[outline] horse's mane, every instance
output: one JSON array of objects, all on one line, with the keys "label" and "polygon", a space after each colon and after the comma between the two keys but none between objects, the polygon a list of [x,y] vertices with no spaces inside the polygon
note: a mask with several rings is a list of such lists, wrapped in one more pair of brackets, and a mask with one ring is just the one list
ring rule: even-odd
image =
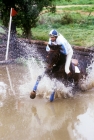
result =
[{"label": "horse's mane", "polygon": [[61,51],[60,50],[61,45],[55,45],[51,44],[53,45],[49,45],[50,49],[57,51]]}]

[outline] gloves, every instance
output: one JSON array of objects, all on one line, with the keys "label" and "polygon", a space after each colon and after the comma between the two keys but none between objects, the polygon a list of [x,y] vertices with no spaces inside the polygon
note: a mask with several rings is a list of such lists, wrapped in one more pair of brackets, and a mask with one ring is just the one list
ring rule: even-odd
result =
[{"label": "gloves", "polygon": [[49,52],[50,50],[50,48],[47,44],[46,49],[46,51]]}]

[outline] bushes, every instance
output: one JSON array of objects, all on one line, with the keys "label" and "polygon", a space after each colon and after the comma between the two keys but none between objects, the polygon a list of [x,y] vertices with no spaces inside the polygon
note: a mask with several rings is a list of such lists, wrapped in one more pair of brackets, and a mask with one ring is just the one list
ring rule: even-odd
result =
[{"label": "bushes", "polygon": [[37,25],[40,24],[45,24],[49,26],[53,26],[52,25],[56,26],[60,25],[58,26],[62,25],[76,23],[80,23],[81,21],[82,19],[83,21],[83,16],[82,18],[81,14],[77,13],[73,13],[65,12],[58,15],[56,12],[55,14],[47,13],[43,15],[40,15]]},{"label": "bushes", "polygon": [[42,15],[41,14],[37,23],[37,25],[41,24],[45,25],[43,24],[46,24],[46,26],[52,27],[54,26],[55,28],[62,25],[74,24],[78,24],[81,25],[86,24],[93,25],[94,23],[94,16],[90,15],[88,15],[90,13],[87,13],[87,15],[83,14],[85,15],[82,15],[82,14],[78,12],[75,12],[71,11],[73,12],[68,13],[70,12],[63,12],[59,14],[57,13],[46,13]]},{"label": "bushes", "polygon": [[74,22],[73,18],[70,14],[66,13],[62,16],[61,20],[61,24],[69,24]]},{"label": "bushes", "polygon": [[84,20],[84,16],[83,16],[79,13],[77,12],[73,13],[75,12],[70,13],[66,12],[68,13],[65,12],[61,19],[61,24],[65,25],[66,24],[72,24],[73,22],[73,24],[77,23],[79,24],[82,23],[80,22]]}]

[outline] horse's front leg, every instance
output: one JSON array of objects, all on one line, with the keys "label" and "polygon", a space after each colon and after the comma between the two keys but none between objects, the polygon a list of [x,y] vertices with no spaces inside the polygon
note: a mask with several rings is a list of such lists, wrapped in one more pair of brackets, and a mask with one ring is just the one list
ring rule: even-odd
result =
[{"label": "horse's front leg", "polygon": [[55,91],[54,89],[50,96],[50,101],[51,103],[54,99]]},{"label": "horse's front leg", "polygon": [[44,74],[39,76],[38,76],[35,84],[33,88],[33,90],[30,94],[30,98],[33,99],[37,96],[36,95],[37,88],[39,84],[39,83],[44,76]]},{"label": "horse's front leg", "polygon": [[53,90],[50,96],[50,102],[53,102],[54,101],[54,97],[56,92],[56,81],[54,79],[54,85]]}]

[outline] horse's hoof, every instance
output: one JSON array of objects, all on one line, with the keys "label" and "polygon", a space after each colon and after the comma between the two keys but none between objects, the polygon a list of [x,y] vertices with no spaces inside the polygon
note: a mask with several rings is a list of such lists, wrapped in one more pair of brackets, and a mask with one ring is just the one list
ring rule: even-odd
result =
[{"label": "horse's hoof", "polygon": [[36,97],[36,92],[34,91],[33,90],[30,94],[30,98],[33,99]]}]

